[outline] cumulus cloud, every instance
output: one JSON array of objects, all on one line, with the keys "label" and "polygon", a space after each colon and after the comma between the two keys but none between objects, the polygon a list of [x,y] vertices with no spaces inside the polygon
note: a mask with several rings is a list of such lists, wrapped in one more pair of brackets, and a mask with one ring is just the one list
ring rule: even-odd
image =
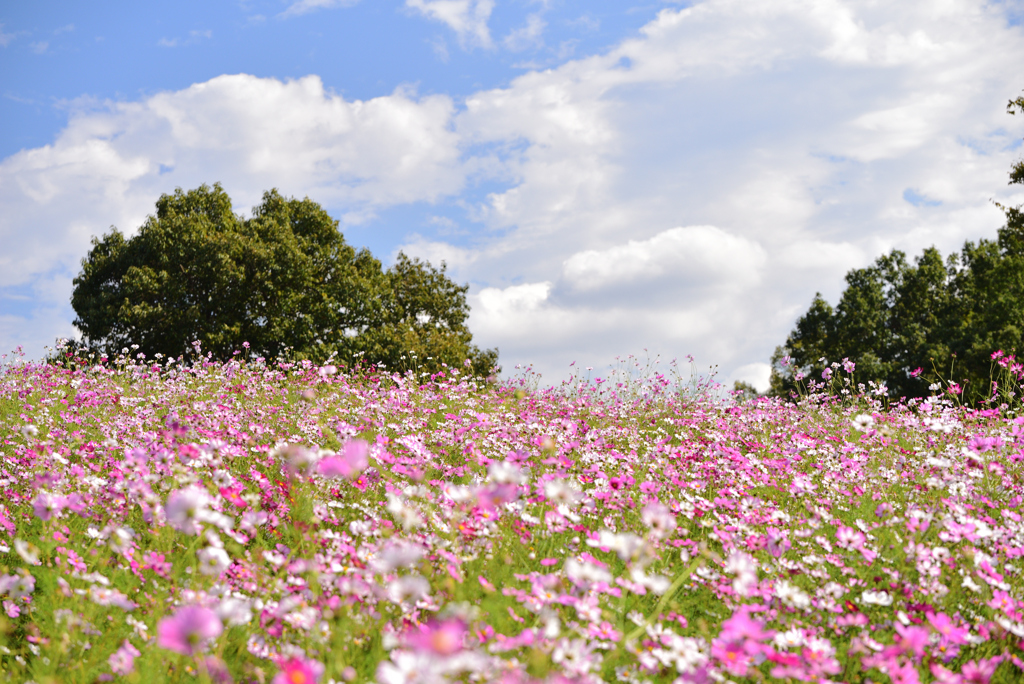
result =
[{"label": "cumulus cloud", "polygon": [[495,5],[494,0],[406,0],[405,6],[429,18],[444,23],[455,32],[462,46],[477,46],[487,48],[492,47],[493,43],[488,25],[489,19]]},{"label": "cumulus cloud", "polygon": [[[503,163],[516,180],[477,207],[477,216],[502,236],[484,243],[457,274],[493,287],[479,290],[471,322],[484,344],[501,346],[504,359],[529,359],[557,378],[572,358],[589,349],[592,363],[648,346],[673,357],[688,353],[722,364],[723,377],[764,384],[764,363],[817,291],[836,299],[845,273],[896,247],[915,254],[932,243],[948,254],[965,240],[993,236],[1003,217],[988,198],[1020,203],[1024,198],[1006,186],[1006,174],[1024,128],[1005,114],[1005,101],[1020,91],[1013,66],[1024,58],[1021,26],[1010,26],[996,8],[968,0],[904,3],[897,9],[851,1],[751,3],[709,0],[681,10],[665,9],[633,38],[607,52],[520,77],[504,88],[473,94],[456,120],[457,131],[470,143],[515,143]],[[909,186],[932,201],[915,204],[904,197]],[[528,307],[513,274],[532,284]]]},{"label": "cumulus cloud", "polygon": [[563,275],[569,288],[578,292],[599,292],[607,297],[627,289],[638,295],[672,284],[700,290],[724,287],[744,288],[757,283],[766,260],[764,249],[754,242],[731,235],[713,226],[691,226],[669,229],[647,240],[635,241],[601,250],[586,250],[572,255],[563,263]]}]

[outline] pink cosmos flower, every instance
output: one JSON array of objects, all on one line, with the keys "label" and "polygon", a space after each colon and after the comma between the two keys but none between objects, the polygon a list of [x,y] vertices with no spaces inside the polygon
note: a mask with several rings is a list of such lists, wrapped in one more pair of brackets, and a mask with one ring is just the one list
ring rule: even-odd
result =
[{"label": "pink cosmos flower", "polygon": [[40,492],[36,497],[32,504],[34,513],[40,520],[47,521],[62,510],[66,504],[66,499],[61,496],[57,496],[44,492]]},{"label": "pink cosmos flower", "polygon": [[190,655],[203,649],[208,641],[215,639],[223,632],[223,624],[214,611],[198,606],[185,606],[178,609],[172,617],[162,619],[157,625],[157,642],[159,646],[186,655]]},{"label": "pink cosmos flower", "polygon": [[923,654],[925,646],[929,643],[929,633],[927,629],[923,627],[913,626],[905,626],[896,621],[895,628],[897,635],[893,645],[882,653],[885,655],[896,655],[908,652],[912,652],[916,658],[920,658]]},{"label": "pink cosmos flower", "polygon": [[865,535],[861,532],[850,527],[842,526],[837,531],[836,535],[837,543],[841,548],[856,549],[860,549],[866,541]]},{"label": "pink cosmos flower", "polygon": [[467,632],[465,623],[458,619],[449,619],[442,621],[431,621],[412,630],[406,634],[405,639],[407,644],[417,651],[432,653],[443,656],[450,656],[462,650],[465,636]]},{"label": "pink cosmos flower", "polygon": [[125,639],[119,649],[108,658],[108,663],[113,673],[118,675],[125,676],[132,672],[134,668],[134,659],[140,655],[139,650],[133,646],[129,640]]},{"label": "pink cosmos flower", "polygon": [[944,613],[936,614],[927,612],[926,616],[928,621],[932,626],[942,637],[942,641],[959,645],[967,643],[968,629],[956,626],[952,619]]},{"label": "pink cosmos flower", "polygon": [[319,474],[329,478],[342,477],[348,479],[353,478],[367,468],[368,462],[369,444],[363,440],[352,440],[346,444],[342,452],[333,456],[326,457],[319,462],[317,469]]},{"label": "pink cosmos flower", "polygon": [[324,669],[323,665],[317,661],[293,657],[280,664],[281,670],[273,679],[271,684],[315,684],[323,673]]},{"label": "pink cosmos flower", "polygon": [[964,664],[961,670],[962,681],[966,684],[989,684],[990,680],[996,669],[1003,659],[1002,655],[987,659],[982,659],[979,661],[970,661]]}]

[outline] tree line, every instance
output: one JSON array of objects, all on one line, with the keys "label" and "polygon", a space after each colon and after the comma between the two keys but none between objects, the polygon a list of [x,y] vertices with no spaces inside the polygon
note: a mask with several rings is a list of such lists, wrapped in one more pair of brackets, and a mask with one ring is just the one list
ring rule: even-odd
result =
[{"label": "tree line", "polygon": [[477,376],[489,376],[497,365],[497,349],[483,350],[474,345],[468,326],[467,285],[458,285],[447,276],[444,262],[439,269],[401,253],[387,270],[370,252],[347,244],[337,224],[320,205],[308,199],[286,199],[276,190],[267,191],[248,219],[235,214],[228,195],[219,184],[160,196],[155,211],[130,239],[116,229],[94,240],[74,285],[72,303],[83,350],[113,357],[126,347],[147,355],[179,356],[192,352],[194,342],[221,360],[244,348],[269,359],[285,356],[346,364],[363,361],[396,370],[415,367],[428,371],[468,364],[468,370]]},{"label": "tree line", "polygon": [[[965,402],[980,402],[992,396],[993,364],[1024,351],[1024,214],[1021,207],[1000,206],[1007,219],[1000,231],[996,240],[967,241],[959,253],[945,258],[932,246],[910,262],[904,252],[895,250],[878,258],[871,266],[852,270],[845,277],[846,287],[834,308],[818,294],[785,341],[773,354],[769,394],[790,397],[805,378],[820,381],[833,362],[853,361],[858,379],[885,384],[891,397],[918,397],[930,394],[929,386],[938,378],[958,384]],[[1011,166],[1010,184],[1024,184],[1024,160]],[[1024,112],[1024,96],[1008,103],[1008,113]]]}]

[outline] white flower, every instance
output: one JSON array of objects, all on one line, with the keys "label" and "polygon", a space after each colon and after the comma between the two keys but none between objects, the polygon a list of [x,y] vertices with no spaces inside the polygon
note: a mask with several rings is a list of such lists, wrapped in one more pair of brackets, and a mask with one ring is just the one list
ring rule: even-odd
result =
[{"label": "white flower", "polygon": [[742,596],[748,596],[751,588],[756,587],[758,580],[757,573],[758,565],[755,559],[748,554],[740,551],[733,551],[726,561],[724,572],[735,574],[733,582],[733,588],[736,593]]},{"label": "white flower", "polygon": [[657,539],[663,539],[669,536],[677,527],[677,521],[675,515],[671,512],[669,508],[659,502],[651,502],[644,506],[641,513],[641,518],[645,525],[649,527],[653,536]]},{"label": "white flower", "polygon": [[643,540],[639,537],[630,533],[617,534],[607,530],[601,530],[597,540],[591,539],[587,539],[587,545],[593,547],[603,547],[615,552],[623,561],[628,560],[639,554],[644,545]]},{"label": "white flower", "polygon": [[892,604],[893,600],[891,596],[886,591],[877,591],[867,590],[861,593],[861,599],[863,603],[873,605],[888,606]]},{"label": "white flower", "polygon": [[216,610],[219,617],[226,623],[233,626],[238,626],[246,624],[252,620],[252,602],[246,599],[230,596],[226,596],[221,601]]},{"label": "white flower", "polygon": [[546,498],[555,505],[575,503],[579,497],[579,492],[568,482],[564,480],[550,480],[544,483],[544,493]]},{"label": "white flower", "polygon": [[488,469],[488,476],[494,483],[501,484],[522,484],[528,480],[516,464],[505,461],[494,461],[489,464]]},{"label": "white flower", "polygon": [[785,581],[779,580],[775,585],[775,594],[784,604],[800,609],[806,609],[810,607],[810,598],[806,593],[797,587]]},{"label": "white flower", "polygon": [[224,549],[216,546],[207,546],[197,553],[200,563],[199,569],[201,573],[205,575],[218,576],[228,569],[232,562],[230,557]]},{"label": "white flower", "polygon": [[40,549],[29,542],[19,539],[14,539],[14,546],[16,553],[27,563],[31,565],[40,565]]},{"label": "white flower", "polygon": [[174,491],[170,495],[165,506],[167,521],[171,526],[186,534],[195,535],[199,533],[201,529],[198,523],[204,513],[209,497],[207,492],[196,487],[191,487]]},{"label": "white flower", "polygon": [[802,646],[806,643],[806,639],[802,631],[797,628],[792,628],[784,632],[778,632],[774,637],[773,641],[778,648],[794,648]]},{"label": "white flower", "polygon": [[852,419],[851,423],[853,427],[863,432],[868,432],[873,428],[875,421],[871,415],[865,414],[859,414]]},{"label": "white flower", "polygon": [[416,508],[400,497],[389,494],[388,499],[387,509],[404,528],[409,529],[418,527],[423,525],[423,520]]}]

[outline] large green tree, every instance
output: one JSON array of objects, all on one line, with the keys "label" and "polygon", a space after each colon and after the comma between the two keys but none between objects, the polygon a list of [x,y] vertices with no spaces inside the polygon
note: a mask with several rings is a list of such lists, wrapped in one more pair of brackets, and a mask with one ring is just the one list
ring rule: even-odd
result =
[{"label": "large green tree", "polygon": [[233,213],[230,198],[219,184],[159,197],[157,210],[130,239],[115,229],[94,243],[75,282],[72,303],[85,346],[111,355],[134,344],[142,353],[178,356],[191,350],[194,340],[219,357],[228,357],[247,341],[254,352],[273,358],[285,354],[322,361],[332,356],[346,363],[359,359],[397,369],[414,367],[413,354],[427,371],[469,360],[475,374],[489,374],[497,362],[497,350],[482,351],[473,345],[467,322],[466,287],[455,284],[439,269],[400,254],[394,266],[386,271],[369,251],[348,246],[336,222],[316,202],[284,198],[275,190],[268,191],[247,220]]},{"label": "large green tree", "polygon": [[[819,380],[825,365],[848,359],[856,364],[858,379],[885,382],[892,396],[925,396],[935,375],[963,384],[966,400],[975,401],[987,398],[991,393],[992,351],[1024,354],[1024,214],[1019,207],[1001,207],[1007,218],[996,239],[965,243],[960,253],[945,260],[935,248],[927,249],[911,263],[898,249],[877,259],[873,265],[847,273],[846,288],[834,309],[818,293],[807,312],[801,316],[783,346],[777,348],[772,358],[771,394],[787,396],[797,388],[798,376]],[[1011,167],[1010,184],[1024,184],[1024,160]],[[1008,112],[1024,112],[1024,96],[1008,103]]]}]

